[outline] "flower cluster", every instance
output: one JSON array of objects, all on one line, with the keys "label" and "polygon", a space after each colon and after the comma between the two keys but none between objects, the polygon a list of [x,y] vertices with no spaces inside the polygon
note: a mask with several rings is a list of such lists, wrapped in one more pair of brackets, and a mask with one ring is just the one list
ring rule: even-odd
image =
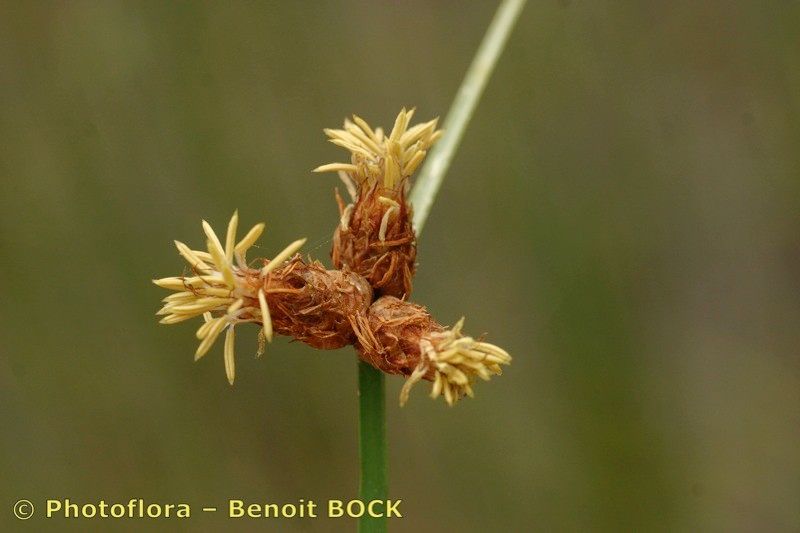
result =
[{"label": "flower cluster", "polygon": [[235,378],[235,325],[248,322],[260,325],[259,355],[276,334],[289,336],[319,349],[333,349],[353,344],[361,359],[382,371],[408,377],[399,397],[402,406],[408,399],[411,387],[422,379],[433,382],[431,397],[443,396],[450,406],[465,395],[472,397],[475,378],[486,380],[501,372],[500,365],[509,364],[512,357],[499,347],[462,334],[463,318],[450,329],[436,322],[422,306],[406,301],[411,292],[416,256],[416,239],[411,222],[412,207],[406,200],[409,179],[433,144],[441,135],[436,119],[409,128],[413,111],[401,110],[388,137],[381,128],[373,129],[357,115],[340,130],[325,130],[332,142],[351,151],[351,162],[323,165],[315,171],[336,171],[345,183],[352,202],[346,206],[337,193],[341,217],[334,234],[332,256],[335,269],[329,270],[317,261],[305,260],[297,253],[306,239],[295,240],[272,258],[248,262],[245,255],[264,231],[264,224],[258,224],[237,242],[238,213],[234,213],[228,225],[224,245],[206,220],[202,224],[206,239],[206,250],[195,250],[176,240],[177,252],[189,263],[190,274],[153,280],[158,286],[175,292],[163,300],[161,323],[172,324],[202,316],[204,321],[196,333],[200,343],[195,353],[196,360],[204,356],[224,331],[224,370],[231,385]]},{"label": "flower cluster", "polygon": [[356,346],[361,358],[386,373],[409,376],[400,394],[401,407],[407,401],[412,386],[423,378],[434,382],[430,397],[435,399],[442,394],[450,405],[464,395],[473,397],[472,383],[476,377],[486,380],[501,373],[500,364],[510,364],[511,358],[506,351],[494,345],[462,335],[463,317],[453,328],[446,328],[435,321],[424,307],[389,296],[384,296],[375,301],[370,307],[367,314],[355,328],[358,339]]},{"label": "flower cluster", "polygon": [[411,208],[406,199],[409,179],[425,157],[428,149],[442,136],[441,130],[437,130],[438,119],[408,127],[414,112],[403,109],[399,114],[389,135],[385,135],[381,128],[372,129],[361,117],[353,116],[353,121],[345,120],[344,129],[328,129],[324,131],[333,143],[350,151],[351,163],[331,163],[315,168],[316,172],[336,171],[346,185],[351,201],[347,206],[336,193],[340,211],[340,223],[334,234],[332,260],[337,268],[349,267],[369,280],[377,296],[388,295],[404,298],[410,296],[416,265],[416,242],[411,220]]}]

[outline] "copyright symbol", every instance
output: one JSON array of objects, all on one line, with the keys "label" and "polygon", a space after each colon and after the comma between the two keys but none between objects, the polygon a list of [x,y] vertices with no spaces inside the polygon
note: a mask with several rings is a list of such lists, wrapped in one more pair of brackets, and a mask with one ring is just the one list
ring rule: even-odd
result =
[{"label": "copyright symbol", "polygon": [[32,517],[34,513],[34,507],[31,501],[25,499],[21,499],[14,504],[13,510],[14,514],[18,519],[22,520],[26,520]]}]

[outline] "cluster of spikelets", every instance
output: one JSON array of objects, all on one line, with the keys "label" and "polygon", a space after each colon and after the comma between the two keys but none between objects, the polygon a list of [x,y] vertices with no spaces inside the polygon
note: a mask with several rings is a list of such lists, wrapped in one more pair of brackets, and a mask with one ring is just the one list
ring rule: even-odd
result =
[{"label": "cluster of spikelets", "polygon": [[183,243],[175,241],[179,253],[189,264],[191,274],[154,280],[156,285],[175,292],[163,300],[161,323],[171,324],[202,316],[204,321],[196,332],[200,343],[195,354],[196,360],[204,356],[224,331],[224,360],[228,381],[233,384],[235,376],[234,342],[236,325],[249,322],[261,325],[258,355],[275,334],[288,336],[324,350],[353,344],[362,360],[387,373],[408,377],[400,396],[401,406],[407,401],[411,387],[423,379],[433,382],[431,397],[443,396],[450,406],[463,396],[472,396],[475,379],[488,380],[512,360],[507,352],[496,346],[462,334],[463,318],[450,329],[436,322],[424,307],[407,301],[415,268],[416,240],[411,223],[412,210],[406,199],[409,179],[441,133],[435,120],[409,127],[413,111],[401,110],[388,137],[381,128],[372,129],[361,117],[346,120],[342,130],[324,130],[333,143],[349,150],[352,162],[319,166],[316,171],[336,171],[347,186],[352,202],[346,206],[337,193],[341,218],[334,234],[332,256],[335,268],[330,270],[297,254],[306,239],[294,241],[272,258],[247,262],[246,254],[263,232],[264,224],[255,225],[239,242],[236,238],[239,215],[235,212],[228,225],[224,245],[207,222],[203,222],[207,250],[193,250]]}]

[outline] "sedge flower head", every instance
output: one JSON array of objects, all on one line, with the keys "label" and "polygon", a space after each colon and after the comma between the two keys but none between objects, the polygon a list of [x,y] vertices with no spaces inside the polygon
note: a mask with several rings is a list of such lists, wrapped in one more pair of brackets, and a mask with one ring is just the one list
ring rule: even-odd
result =
[{"label": "sedge flower head", "polygon": [[192,271],[191,275],[152,280],[155,285],[176,292],[163,299],[165,305],[156,313],[163,316],[159,323],[173,324],[201,316],[205,320],[195,335],[201,341],[195,353],[195,361],[207,353],[221,334],[225,331],[224,352],[225,371],[229,382],[233,384],[235,377],[234,346],[236,325],[250,322],[262,325],[260,337],[271,342],[273,335],[272,322],[263,287],[259,280],[265,278],[294,254],[304,244],[305,238],[293,242],[260,269],[248,268],[245,255],[264,231],[264,223],[256,224],[240,241],[236,241],[238,213],[234,213],[228,225],[224,246],[208,222],[201,222],[206,236],[206,250],[193,250],[180,241],[174,241],[179,253],[188,263]]},{"label": "sedge flower head", "polygon": [[162,316],[160,323],[172,324],[198,317],[204,319],[195,336],[201,341],[195,353],[195,361],[204,356],[224,332],[224,366],[229,383],[235,380],[235,326],[247,322],[260,325],[258,354],[275,334],[287,336],[318,349],[335,349],[352,344],[362,360],[383,372],[408,378],[400,392],[400,405],[406,404],[412,387],[422,379],[432,382],[431,398],[442,396],[451,406],[464,396],[473,397],[473,383],[501,374],[501,366],[510,364],[511,357],[504,349],[462,333],[463,319],[450,329],[435,321],[423,306],[409,302],[416,265],[416,237],[412,222],[413,207],[406,197],[409,180],[442,133],[437,127],[438,119],[410,126],[414,110],[402,109],[388,134],[354,115],[352,120],[345,120],[343,129],[325,129],[331,142],[350,151],[350,162],[321,165],[315,172],[336,171],[348,189],[352,203],[346,205],[337,191],[340,217],[333,236],[331,256],[335,270],[296,253],[306,240],[294,241],[272,259],[259,259],[259,268],[251,267],[245,256],[264,230],[264,224],[258,224],[237,242],[238,213],[231,217],[223,243],[205,220],[202,224],[206,239],[205,250],[194,250],[182,242],[174,241],[180,255],[189,263],[190,274],[153,280],[156,285],[173,291],[157,314]]},{"label": "sedge flower head", "polygon": [[411,219],[412,209],[405,196],[410,177],[422,162],[428,150],[443,133],[437,129],[438,119],[410,126],[414,110],[403,109],[398,115],[389,135],[385,134],[382,128],[374,128],[355,114],[352,121],[346,119],[343,129],[325,129],[333,144],[346,148],[350,153],[350,163],[333,163],[318,167],[315,171],[336,171],[347,188],[351,201],[347,206],[337,192],[336,196],[340,212],[340,222],[335,231],[331,255],[335,266],[339,268],[347,267],[367,279],[378,296],[387,295],[403,298],[411,294],[413,277],[416,267],[416,240]]}]

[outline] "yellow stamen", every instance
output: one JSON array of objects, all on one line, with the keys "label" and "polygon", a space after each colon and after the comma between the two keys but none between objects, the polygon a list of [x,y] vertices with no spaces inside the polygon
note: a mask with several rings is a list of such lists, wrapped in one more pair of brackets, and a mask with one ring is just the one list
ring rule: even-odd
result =
[{"label": "yellow stamen", "polygon": [[230,385],[234,385],[235,375],[234,344],[235,340],[234,326],[230,325],[227,329],[224,346],[224,359],[226,375]]},{"label": "yellow stamen", "polygon": [[270,272],[274,270],[294,254],[298,250],[303,246],[307,239],[303,238],[295,241],[289,245],[269,262],[262,270],[262,275],[266,275]]},{"label": "yellow stamen", "polygon": [[228,263],[231,263],[233,259],[234,250],[236,238],[236,234],[238,223],[238,210],[236,210],[231,218],[227,229],[225,249],[225,256]]},{"label": "yellow stamen", "polygon": [[255,243],[262,233],[265,227],[265,223],[259,223],[254,226],[239,242],[235,247],[235,252],[244,255],[249,248]]},{"label": "yellow stamen", "polygon": [[262,316],[263,334],[268,342],[272,342],[273,332],[271,317],[263,289],[259,289],[258,294],[258,298]]}]

